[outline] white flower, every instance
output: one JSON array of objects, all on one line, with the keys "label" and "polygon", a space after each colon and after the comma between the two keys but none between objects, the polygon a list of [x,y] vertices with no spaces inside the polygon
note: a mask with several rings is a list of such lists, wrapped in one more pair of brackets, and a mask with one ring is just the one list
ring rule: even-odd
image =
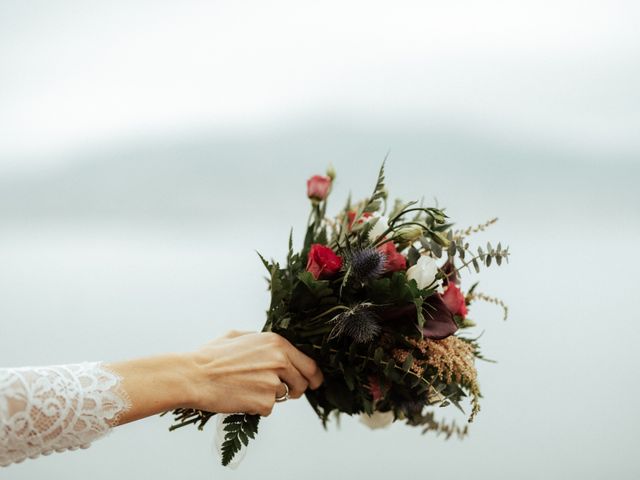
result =
[{"label": "white flower", "polygon": [[419,226],[415,225],[406,226],[401,228],[396,231],[395,236],[399,241],[413,242],[421,237],[423,232],[423,228]]},{"label": "white flower", "polygon": [[388,427],[392,423],[394,419],[394,415],[392,411],[385,412],[381,412],[376,411],[372,415],[364,414],[360,415],[360,421],[367,426],[372,429],[379,429]]},{"label": "white flower", "polygon": [[388,218],[385,216],[372,216],[366,221],[371,222],[375,221],[368,235],[369,241],[373,242],[381,235],[386,232],[389,226],[388,223]]},{"label": "white flower", "polygon": [[416,264],[407,270],[407,278],[410,280],[415,280],[418,286],[418,288],[423,289],[433,284],[436,278],[438,270],[435,259],[427,255],[423,255],[419,259]]}]

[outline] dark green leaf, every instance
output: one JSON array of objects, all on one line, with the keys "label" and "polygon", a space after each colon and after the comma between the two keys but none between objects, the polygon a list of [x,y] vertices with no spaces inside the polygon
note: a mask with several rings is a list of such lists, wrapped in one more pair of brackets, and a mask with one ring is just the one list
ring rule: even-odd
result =
[{"label": "dark green leaf", "polygon": [[477,259],[474,258],[472,263],[477,274],[478,273],[480,272],[480,268]]},{"label": "dark green leaf", "polygon": [[224,441],[221,446],[222,460],[222,465],[227,466],[242,447],[242,443],[247,446],[250,438],[254,438],[255,433],[257,433],[258,424],[260,416],[256,415],[242,414],[234,414],[226,417],[223,421],[226,433]]},{"label": "dark green leaf", "polygon": [[384,350],[380,347],[377,347],[374,353],[374,362],[377,364],[379,364],[382,360],[384,354]]},{"label": "dark green leaf", "polygon": [[404,372],[408,372],[413,364],[414,359],[411,353],[409,353],[407,357],[403,363],[402,368]]}]

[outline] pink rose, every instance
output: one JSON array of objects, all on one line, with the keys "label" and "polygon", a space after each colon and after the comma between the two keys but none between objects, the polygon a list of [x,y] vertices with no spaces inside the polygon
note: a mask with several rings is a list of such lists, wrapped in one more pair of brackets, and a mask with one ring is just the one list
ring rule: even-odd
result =
[{"label": "pink rose", "polygon": [[313,200],[320,201],[324,200],[328,195],[330,190],[332,179],[327,176],[316,175],[307,180],[307,194],[309,198]]},{"label": "pink rose", "polygon": [[384,254],[386,259],[385,264],[385,272],[394,272],[404,270],[407,268],[406,263],[406,259],[403,255],[398,252],[396,247],[393,242],[388,242],[378,247],[378,251]]},{"label": "pink rose", "polygon": [[442,296],[442,300],[448,309],[453,315],[457,315],[464,318],[467,314],[467,309],[464,295],[458,287],[454,283],[450,282],[447,287],[447,288]]},{"label": "pink rose", "polygon": [[334,253],[332,249],[320,244],[312,244],[309,252],[306,270],[310,272],[316,279],[327,278],[331,277],[341,270],[343,263],[342,258]]}]

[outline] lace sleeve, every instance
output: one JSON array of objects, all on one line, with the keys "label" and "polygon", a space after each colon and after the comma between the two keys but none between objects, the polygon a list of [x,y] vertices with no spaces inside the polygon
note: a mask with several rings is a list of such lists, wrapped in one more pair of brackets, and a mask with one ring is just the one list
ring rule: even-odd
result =
[{"label": "lace sleeve", "polygon": [[121,386],[121,378],[104,367],[103,362],[85,362],[78,364],[36,367],[0,369],[0,466],[4,466],[41,455],[88,447],[92,441],[107,434],[113,426],[118,424],[120,416],[132,406],[128,396]]}]

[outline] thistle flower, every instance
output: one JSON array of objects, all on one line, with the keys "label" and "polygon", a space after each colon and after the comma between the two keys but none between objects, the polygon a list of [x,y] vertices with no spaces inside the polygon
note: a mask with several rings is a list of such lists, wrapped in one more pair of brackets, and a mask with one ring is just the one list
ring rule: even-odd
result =
[{"label": "thistle flower", "polygon": [[352,308],[341,313],[332,319],[335,325],[331,332],[329,337],[333,338],[345,335],[350,337],[355,343],[366,343],[370,342],[380,333],[381,329],[378,316],[369,308],[370,304],[366,303],[361,303]]},{"label": "thistle flower", "polygon": [[379,250],[370,247],[353,251],[349,257],[350,266],[354,277],[362,281],[377,278],[384,272],[386,261],[386,256]]}]

